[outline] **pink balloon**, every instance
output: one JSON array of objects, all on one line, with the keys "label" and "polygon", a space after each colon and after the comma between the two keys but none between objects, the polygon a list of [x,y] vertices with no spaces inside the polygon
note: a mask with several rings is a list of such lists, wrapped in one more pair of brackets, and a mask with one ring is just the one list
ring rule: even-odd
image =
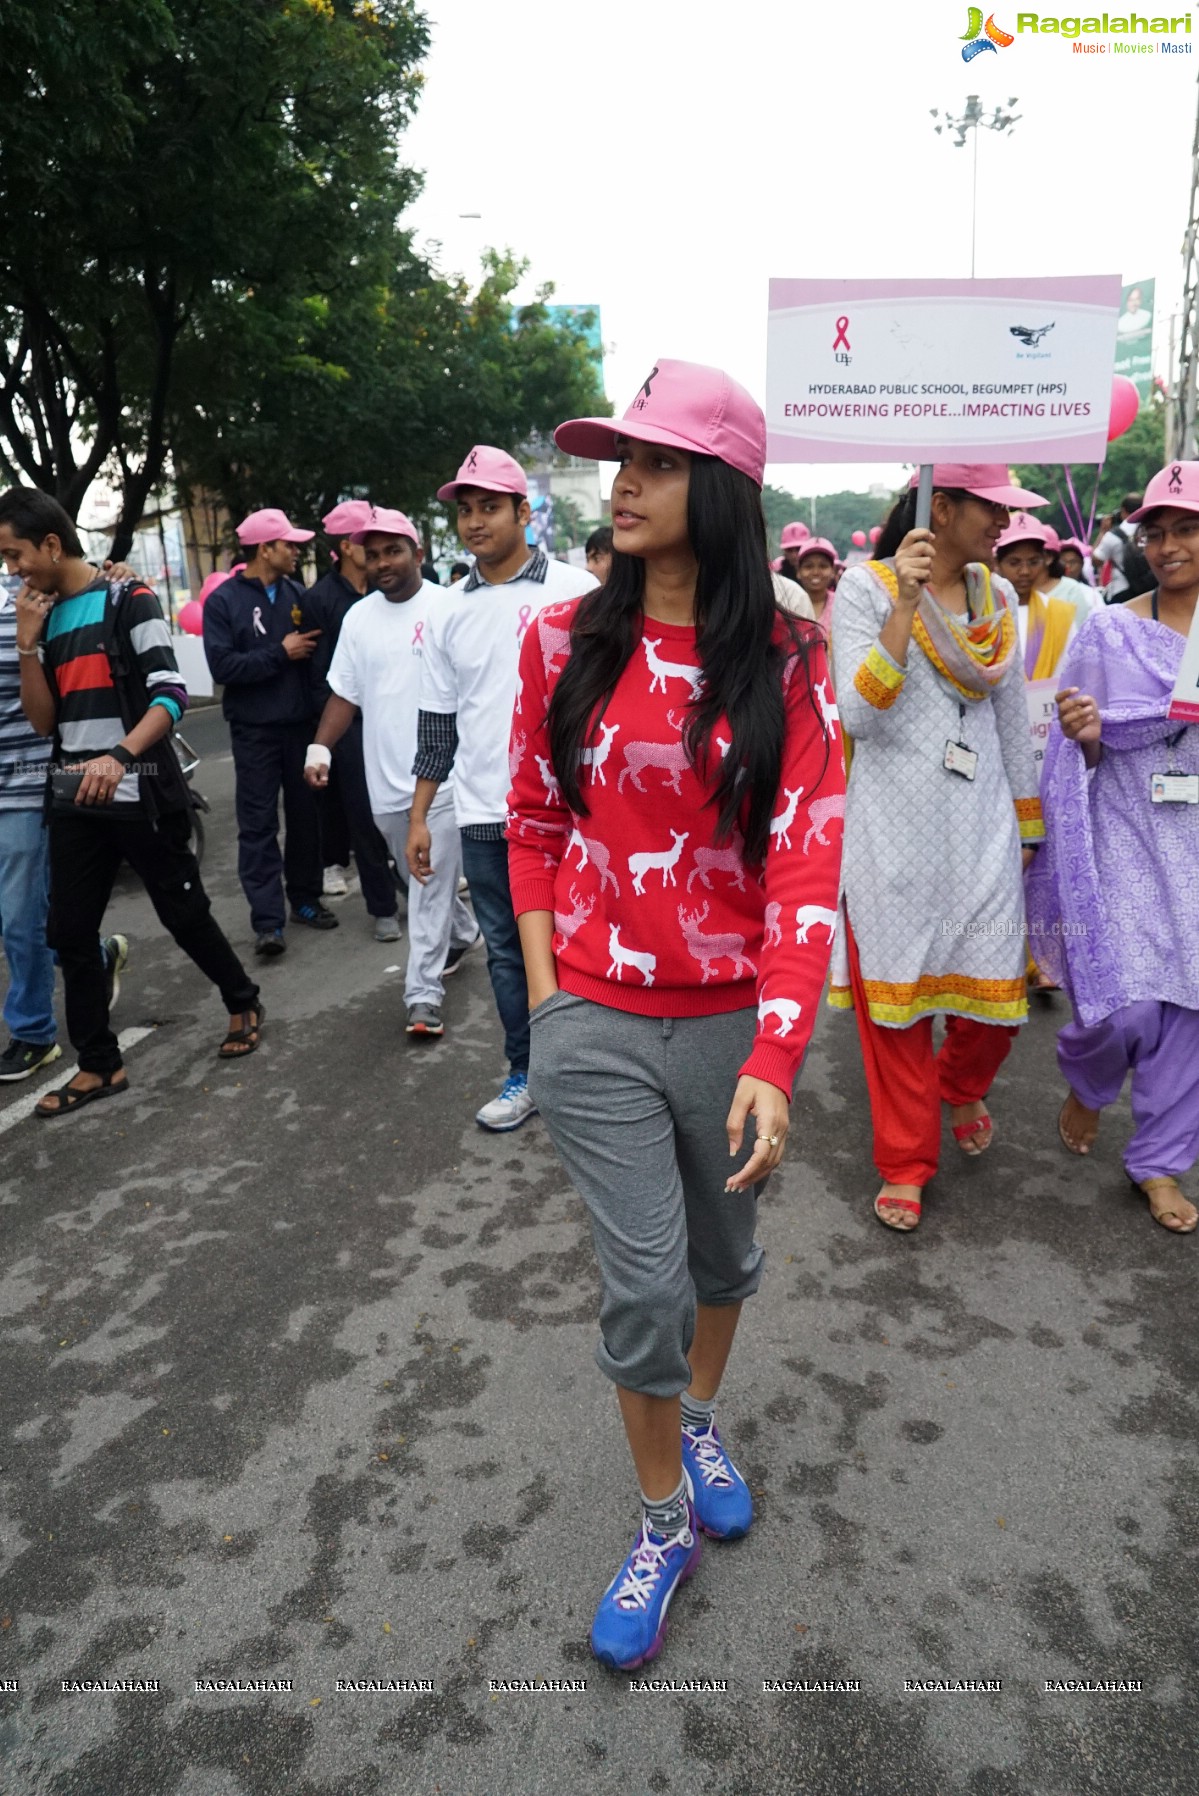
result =
[{"label": "pink balloon", "polygon": [[860,530],[852,532],[851,540],[854,546],[861,548],[865,546],[867,541],[866,534]]},{"label": "pink balloon", "polygon": [[1136,419],[1140,406],[1140,395],[1134,382],[1126,376],[1113,376],[1111,408],[1107,439],[1110,443],[1125,433]]},{"label": "pink balloon", "polygon": [[869,540],[872,545],[876,544],[882,533],[881,525],[872,527],[869,533]]},{"label": "pink balloon", "polygon": [[189,600],[181,609],[177,616],[177,621],[181,630],[190,635],[198,636],[202,633],[203,623],[203,611],[202,606],[198,600]]},{"label": "pink balloon", "polygon": [[230,578],[229,574],[221,570],[216,570],[204,579],[195,602],[202,606],[211,592]]}]

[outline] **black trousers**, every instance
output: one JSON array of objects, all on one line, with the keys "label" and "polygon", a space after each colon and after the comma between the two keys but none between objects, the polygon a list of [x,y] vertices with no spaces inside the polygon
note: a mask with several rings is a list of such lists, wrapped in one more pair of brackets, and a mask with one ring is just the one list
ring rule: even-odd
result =
[{"label": "black trousers", "polygon": [[[323,880],[318,814],[313,790],[304,781],[303,770],[310,729],[307,722],[260,726],[229,723],[236,778],[236,810],[239,838],[238,870],[255,934],[283,929],[286,922],[285,895],[293,908],[320,904]],[[280,853],[278,804],[282,792],[286,843]]]},{"label": "black trousers", "polygon": [[110,812],[93,818],[80,806],[80,815],[54,815],[49,829],[50,899],[46,941],[57,953],[63,976],[68,1034],[83,1071],[106,1075],[122,1065],[117,1038],[109,1023],[106,974],[99,945],[100,929],[120,864],[126,860],[141,879],[162,924],[219,991],[229,1014],[243,1012],[253,1005],[259,993],[213,916],[190,845],[190,816],[182,810],[159,818],[157,829],[139,815],[125,821]]},{"label": "black trousers", "polygon": [[348,848],[352,846],[368,915],[377,918],[397,915],[397,887],[385,841],[374,822],[365,769],[361,718],[356,716],[333,750],[329,784],[321,791],[322,865],[348,865]]}]

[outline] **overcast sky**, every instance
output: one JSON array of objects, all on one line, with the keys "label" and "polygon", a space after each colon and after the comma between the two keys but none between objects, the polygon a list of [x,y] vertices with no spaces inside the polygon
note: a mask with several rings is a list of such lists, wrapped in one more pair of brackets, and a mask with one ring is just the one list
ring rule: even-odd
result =
[{"label": "overcast sky", "polygon": [[[783,5],[782,0],[646,0],[620,7],[576,0],[424,0],[434,29],[424,99],[404,144],[405,158],[426,172],[426,190],[409,217],[421,241],[439,240],[441,266],[476,277],[482,246],[511,247],[532,264],[521,300],[552,279],[558,301],[601,307],[607,393],[621,412],[660,355],[718,364],[764,397],[767,284],[770,276],[941,277],[969,275],[971,151],[935,135],[929,108],[961,110],[971,91],[988,107],[1018,95],[1020,120],[1009,139],[983,132],[979,145],[978,276],[1107,273],[1157,280],[1156,368],[1166,373],[1168,315],[1180,307],[1199,55],[1077,55],[1062,38],[1018,36],[1012,47],[961,62],[966,0]],[[766,478],[801,495],[899,479],[896,466],[771,466]],[[1015,8],[998,7],[995,22],[1014,32]]]}]

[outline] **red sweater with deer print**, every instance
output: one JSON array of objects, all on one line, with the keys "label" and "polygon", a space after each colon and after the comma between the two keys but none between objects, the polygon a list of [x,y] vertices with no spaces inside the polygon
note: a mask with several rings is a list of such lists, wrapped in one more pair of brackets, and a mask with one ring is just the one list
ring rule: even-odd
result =
[{"label": "red sweater with deer print", "polygon": [[[752,1052],[741,1071],[791,1092],[812,1032],[829,961],[837,907],[845,785],[841,737],[823,645],[814,640],[809,659],[811,688],[797,656],[784,669],[786,732],[781,774],[764,864],[748,862],[740,834],[717,846],[709,788],[687,757],[681,737],[687,704],[700,676],[694,629],[648,620],[583,759],[587,817],[576,817],[565,804],[550,764],[546,722],[548,700],[568,656],[576,600],[541,611],[524,636],[510,750],[511,789],[507,830],[514,911],[547,910],[556,916],[553,943],[560,988],[589,1000],[644,1016],[699,1016],[758,1006],[758,1028]],[[714,733],[718,751],[728,751],[728,727]]]}]

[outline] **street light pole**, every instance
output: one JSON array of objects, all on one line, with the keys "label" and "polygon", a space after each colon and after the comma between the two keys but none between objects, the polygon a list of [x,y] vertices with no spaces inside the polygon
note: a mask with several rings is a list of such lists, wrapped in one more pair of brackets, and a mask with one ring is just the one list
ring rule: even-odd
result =
[{"label": "street light pole", "polygon": [[[967,97],[964,111],[956,116],[948,110],[931,109],[930,116],[941,121],[933,127],[938,135],[948,129],[955,147],[964,147],[968,133],[973,133],[971,231],[971,278],[975,278],[976,256],[978,134],[981,127],[1005,136],[1011,133],[1020,116],[1005,111],[997,104],[990,119],[984,116],[980,98],[976,93]],[[1006,102],[1009,109],[1019,102],[1014,95]]]}]

